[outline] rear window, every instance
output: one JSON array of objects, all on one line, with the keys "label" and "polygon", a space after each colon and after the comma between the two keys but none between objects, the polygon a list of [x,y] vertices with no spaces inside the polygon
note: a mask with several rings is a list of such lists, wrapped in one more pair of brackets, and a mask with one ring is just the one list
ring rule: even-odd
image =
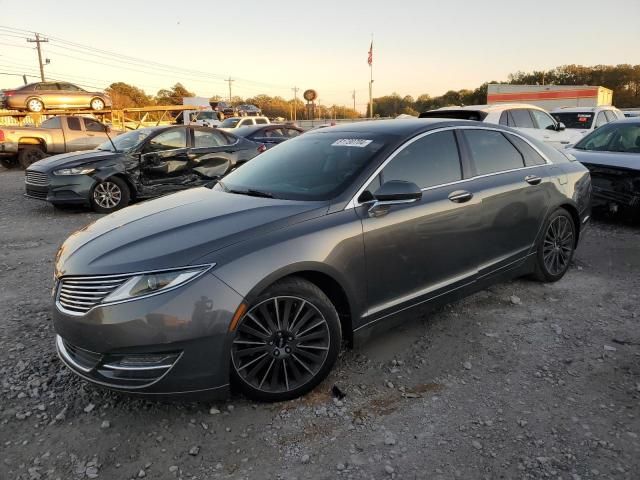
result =
[{"label": "rear window", "polygon": [[419,118],[438,118],[455,119],[468,120],[483,121],[486,117],[488,113],[478,110],[461,110],[435,110],[424,112],[419,115]]},{"label": "rear window", "polygon": [[241,192],[251,190],[267,193],[277,198],[292,200],[329,200],[344,191],[383,148],[385,144],[383,139],[368,137],[346,132],[331,134],[304,135],[281,144],[276,148],[268,150],[225,177],[222,185],[216,185],[215,190],[233,190]]},{"label": "rear window", "polygon": [[220,124],[220,128],[235,128],[241,120],[237,118],[230,118],[225,120]]},{"label": "rear window", "polygon": [[555,120],[564,124],[566,128],[573,129],[590,129],[592,125],[594,116],[593,112],[561,112],[557,113],[552,113],[552,115],[555,119]]}]

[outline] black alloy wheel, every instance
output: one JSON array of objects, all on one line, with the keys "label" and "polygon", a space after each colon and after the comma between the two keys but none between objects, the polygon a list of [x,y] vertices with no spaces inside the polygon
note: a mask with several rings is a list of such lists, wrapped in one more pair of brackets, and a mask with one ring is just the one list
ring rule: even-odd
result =
[{"label": "black alloy wheel", "polygon": [[311,390],[326,377],[335,361],[340,348],[341,338],[340,323],[334,306],[322,291],[313,284],[302,279],[291,278],[275,284],[255,301],[239,322],[231,349],[232,374],[234,382],[248,397],[263,401],[279,401],[294,398]]},{"label": "black alloy wheel", "polygon": [[537,257],[537,262],[535,275],[537,279],[547,282],[553,282],[562,278],[568,269],[574,253],[576,244],[576,227],[573,219],[569,213],[564,209],[560,208],[553,213],[548,219],[545,226],[544,235],[538,248]]}]

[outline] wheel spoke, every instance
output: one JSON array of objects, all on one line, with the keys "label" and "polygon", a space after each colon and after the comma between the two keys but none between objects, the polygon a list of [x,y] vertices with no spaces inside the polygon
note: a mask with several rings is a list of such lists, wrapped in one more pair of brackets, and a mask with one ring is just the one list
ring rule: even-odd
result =
[{"label": "wheel spoke", "polygon": [[260,383],[258,388],[262,388],[262,386],[264,383],[276,360],[273,358],[263,377]]},{"label": "wheel spoke", "polygon": [[249,334],[255,337],[260,339],[265,340],[269,337],[268,336],[249,326],[245,323],[242,323],[238,330]]},{"label": "wheel spoke", "polygon": [[245,348],[241,349],[237,352],[238,357],[244,357],[248,355],[252,355],[257,353],[266,351],[267,349],[266,345],[261,345],[263,346]]},{"label": "wheel spoke", "polygon": [[296,337],[300,338],[301,339],[303,338],[305,334],[327,322],[323,319],[318,322],[314,324],[310,327],[301,332],[296,332]]},{"label": "wheel spoke", "polygon": [[306,304],[307,303],[303,300],[300,304],[300,305],[294,317],[289,326],[289,330],[293,331],[293,328],[302,311]]},{"label": "wheel spoke", "polygon": [[287,391],[290,389],[289,384],[288,374],[287,369],[287,363],[286,359],[282,359],[284,360],[282,361],[284,373],[285,385]]},{"label": "wheel spoke", "polygon": [[268,310],[266,303],[264,303],[260,305],[259,310],[258,310],[261,315],[262,318],[267,322],[269,329],[273,332],[277,331],[278,329],[276,325],[273,320],[272,316]]},{"label": "wheel spoke", "polygon": [[282,330],[281,322],[280,319],[280,315],[278,305],[278,298],[274,298],[274,307],[276,319],[277,326],[278,330]]},{"label": "wheel spoke", "polygon": [[238,368],[238,371],[240,371],[246,368],[255,363],[266,356],[268,352],[264,352],[263,354],[250,361],[244,365]]},{"label": "wheel spoke", "polygon": [[247,313],[247,317],[249,318],[264,331],[267,335],[271,335],[273,332],[268,330],[266,327],[264,327],[252,313]]},{"label": "wheel spoke", "polygon": [[313,371],[301,360],[294,354],[293,353],[292,358],[295,360],[309,373],[313,375]]}]

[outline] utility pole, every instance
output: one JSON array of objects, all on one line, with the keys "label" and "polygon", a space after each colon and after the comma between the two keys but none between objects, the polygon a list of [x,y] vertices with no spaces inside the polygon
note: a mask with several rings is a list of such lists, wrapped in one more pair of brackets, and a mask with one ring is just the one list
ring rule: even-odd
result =
[{"label": "utility pole", "polygon": [[225,80],[229,85],[229,103],[233,102],[232,101],[232,84],[235,80],[230,77],[229,78]]},{"label": "utility pole", "polygon": [[32,38],[27,39],[27,42],[32,43],[36,43],[41,79],[42,82],[45,82],[44,67],[42,59],[41,47],[40,43],[47,43],[49,39],[44,39],[40,38],[39,34],[35,32],[35,39],[30,39]]},{"label": "utility pole", "polygon": [[356,108],[356,90],[354,89],[352,94],[353,104],[353,109],[355,112]]},{"label": "utility pole", "polygon": [[295,86],[292,89],[294,93],[294,99],[293,116],[293,120],[294,122],[297,121],[297,94],[299,90],[299,87]]}]

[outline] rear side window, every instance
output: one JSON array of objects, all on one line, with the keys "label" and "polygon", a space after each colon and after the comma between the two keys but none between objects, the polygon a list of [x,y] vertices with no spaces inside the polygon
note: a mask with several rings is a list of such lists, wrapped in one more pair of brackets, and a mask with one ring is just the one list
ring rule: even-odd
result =
[{"label": "rear side window", "polygon": [[509,111],[503,111],[501,115],[499,120],[499,124],[507,126],[509,125],[508,112]]},{"label": "rear side window", "polygon": [[186,148],[186,128],[180,128],[167,131],[159,134],[150,140],[150,141],[145,148],[146,153],[147,152],[170,150]]},{"label": "rear side window", "polygon": [[296,137],[300,135],[300,133],[298,130],[294,129],[286,129],[286,131],[285,132],[287,137],[291,138]]},{"label": "rear side window", "polygon": [[510,125],[519,128],[535,128],[533,121],[529,112],[527,109],[514,109],[509,111],[513,123],[510,122]]},{"label": "rear side window", "polygon": [[46,83],[39,83],[35,85],[35,90],[43,91],[54,90],[58,90],[58,84],[56,83],[50,83],[44,82]]},{"label": "rear side window", "polygon": [[600,111],[596,117],[595,125],[595,129],[604,125],[608,122],[604,114],[605,113],[601,111],[601,113]]},{"label": "rear side window", "polygon": [[522,156],[516,148],[500,132],[484,130],[465,130],[464,133],[471,152],[476,169],[478,175],[482,175],[520,168],[524,167],[524,161]]},{"label": "rear side window", "polygon": [[228,144],[227,138],[221,132],[215,131],[198,130],[194,130],[194,148],[209,148],[221,146]]},{"label": "rear side window", "polygon": [[60,117],[52,117],[52,118],[46,120],[46,121],[42,122],[41,127],[43,128],[58,129],[62,128],[61,126],[61,122]]},{"label": "rear side window", "polygon": [[385,183],[391,180],[402,180],[415,183],[421,188],[425,188],[455,181],[462,179],[460,160],[456,141],[452,130],[428,135],[412,143],[401,151],[382,171],[382,178]]},{"label": "rear side window", "polygon": [[266,124],[268,123],[266,119],[256,119],[255,122],[257,124]]},{"label": "rear side window", "polygon": [[81,129],[81,123],[79,118],[77,117],[67,117],[67,123],[69,130],[78,131],[82,130]]},{"label": "rear side window", "polygon": [[545,160],[529,143],[517,136],[510,134],[505,134],[511,143],[515,145],[520,152],[524,158],[524,162],[526,166],[531,166],[547,164]]}]

